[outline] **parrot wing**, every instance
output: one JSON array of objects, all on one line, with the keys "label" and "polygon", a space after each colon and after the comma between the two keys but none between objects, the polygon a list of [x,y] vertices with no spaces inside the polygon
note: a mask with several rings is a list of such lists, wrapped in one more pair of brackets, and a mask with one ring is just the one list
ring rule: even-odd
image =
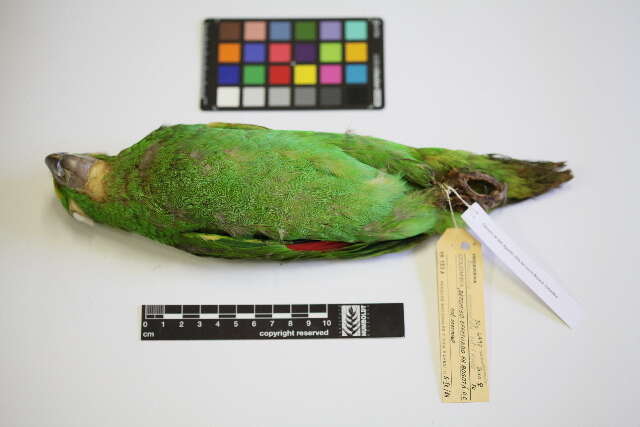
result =
[{"label": "parrot wing", "polygon": [[413,185],[424,188],[430,188],[433,184],[434,173],[424,160],[418,149],[378,138],[347,133],[343,134],[325,134],[325,143],[338,147],[346,154],[367,165],[387,173],[401,177]]},{"label": "parrot wing", "polygon": [[[500,155],[486,154],[477,154],[465,151],[440,148],[416,148],[373,137],[352,134],[318,133],[318,141],[338,147],[346,154],[367,165],[386,173],[400,177],[416,187],[430,189],[441,183],[457,188],[461,194],[467,193],[473,195],[466,197],[468,202],[477,201],[489,210],[504,204],[523,200],[542,194],[572,179],[573,175],[563,162],[519,160]],[[495,189],[495,194],[476,193],[468,184],[469,180],[478,182],[482,185]]]},{"label": "parrot wing", "polygon": [[[573,175],[563,162],[537,161],[518,160],[504,156],[491,154],[483,155],[460,150],[452,150],[440,148],[415,148],[377,138],[350,134],[325,134],[328,136],[325,142],[337,146],[345,153],[365,164],[388,173],[399,176],[418,187],[431,188],[440,183],[449,185],[457,189],[471,203],[477,200],[487,211],[508,203],[520,201],[546,192],[572,179]],[[487,187],[487,191],[478,193],[469,185],[469,181],[474,181],[481,186]],[[464,206],[458,205],[458,211]]]},{"label": "parrot wing", "polygon": [[181,234],[174,246],[199,256],[212,256],[233,259],[263,259],[278,260],[315,259],[339,259],[362,258],[397,252],[413,247],[425,239],[428,235],[420,235],[406,239],[385,241],[370,243],[352,243],[319,241],[285,242],[266,239],[247,239],[210,233],[190,232]]},{"label": "parrot wing", "polygon": [[[421,187],[430,187],[433,173],[423,159],[422,155],[418,149],[382,139],[348,133],[341,134],[335,133],[319,133],[313,133],[318,136],[318,143],[326,143],[340,148],[344,153],[361,162],[384,172],[400,176],[411,183]],[[211,122],[207,126],[215,128],[250,130],[270,130],[265,127],[256,125],[218,122]]]}]

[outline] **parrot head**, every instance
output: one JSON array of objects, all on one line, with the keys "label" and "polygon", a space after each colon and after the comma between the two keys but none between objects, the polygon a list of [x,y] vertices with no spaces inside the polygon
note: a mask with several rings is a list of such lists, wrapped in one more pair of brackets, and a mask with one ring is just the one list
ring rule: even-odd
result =
[{"label": "parrot head", "polygon": [[53,176],[56,193],[62,204],[74,218],[82,222],[92,224],[93,221],[80,206],[103,201],[105,196],[102,179],[108,168],[108,163],[86,154],[54,153],[45,157],[45,163]]}]

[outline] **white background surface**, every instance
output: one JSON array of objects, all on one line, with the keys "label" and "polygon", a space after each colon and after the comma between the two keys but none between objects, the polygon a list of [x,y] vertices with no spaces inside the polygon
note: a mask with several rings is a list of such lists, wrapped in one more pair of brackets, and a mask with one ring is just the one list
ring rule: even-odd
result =
[{"label": "white background surface", "polygon": [[[0,236],[0,426],[299,426],[303,425],[434,426],[637,426],[640,337],[638,325],[638,208],[640,3],[634,1],[452,2],[327,1],[317,2],[258,2],[4,1],[0,7],[0,201]],[[567,328],[491,257],[486,261],[491,402],[486,404],[441,404],[438,395],[435,265],[435,238],[413,251],[361,261],[292,263],[242,262],[198,258],[138,236],[103,227],[91,228],[72,220],[55,199],[43,156],[54,151],[117,153],[162,124],[210,122],[246,122],[277,128],[363,133],[415,146],[435,146],[501,153],[521,158],[567,160],[577,178],[556,192],[496,212],[492,217],[560,280],[585,309],[586,319],[575,331]],[[381,111],[212,113],[199,111],[202,20],[209,17],[379,16],[385,20],[387,108]],[[144,303],[274,303],[367,301],[405,303],[406,337],[402,339],[201,342],[140,342],[139,306]]]}]

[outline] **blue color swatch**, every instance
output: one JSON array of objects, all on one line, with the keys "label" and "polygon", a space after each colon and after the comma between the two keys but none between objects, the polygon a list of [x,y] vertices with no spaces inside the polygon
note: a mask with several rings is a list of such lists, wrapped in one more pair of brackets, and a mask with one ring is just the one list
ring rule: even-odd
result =
[{"label": "blue color swatch", "polygon": [[266,54],[266,48],[264,43],[245,43],[243,53],[244,61],[248,63],[258,63],[265,62]]},{"label": "blue color swatch", "polygon": [[271,40],[284,41],[291,39],[291,22],[289,21],[283,22],[273,21],[269,23],[269,37]]},{"label": "blue color swatch", "polygon": [[237,65],[218,65],[218,85],[230,85],[239,84],[240,80],[240,67]]}]

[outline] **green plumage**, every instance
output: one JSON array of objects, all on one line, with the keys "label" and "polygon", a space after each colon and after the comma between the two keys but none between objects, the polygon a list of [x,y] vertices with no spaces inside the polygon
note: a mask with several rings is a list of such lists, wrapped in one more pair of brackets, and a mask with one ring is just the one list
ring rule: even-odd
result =
[{"label": "green plumage", "polygon": [[[541,193],[571,178],[570,171],[562,171],[563,163],[529,162],[442,149],[418,149],[375,138],[348,134],[271,130],[249,125],[214,124],[210,125],[181,125],[159,128],[139,142],[115,156],[93,155],[108,164],[108,171],[102,179],[105,195],[103,200],[97,201],[82,191],[55,182],[65,208],[72,199],[84,214],[95,221],[134,232],[199,255],[233,258],[297,259],[304,258],[357,258],[398,251],[415,245],[431,234],[439,233],[451,225],[448,205],[440,184],[456,185],[456,173],[485,173],[506,185],[506,201],[524,199]],[[295,245],[307,241],[344,242],[350,244],[331,250],[298,250]],[[479,195],[487,184],[480,179],[468,184],[478,187]],[[474,198],[461,191],[469,202]]]}]

